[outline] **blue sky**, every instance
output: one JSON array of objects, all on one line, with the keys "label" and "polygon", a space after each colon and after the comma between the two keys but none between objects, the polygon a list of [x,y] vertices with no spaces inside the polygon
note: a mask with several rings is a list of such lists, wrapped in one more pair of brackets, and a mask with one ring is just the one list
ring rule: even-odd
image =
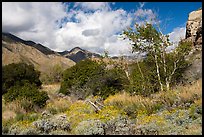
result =
[{"label": "blue sky", "polygon": [[[144,4],[143,8],[146,9],[151,9],[157,13],[158,14],[158,18],[162,21],[162,25],[165,24],[168,26],[164,31],[163,33],[167,34],[173,31],[174,28],[179,27],[185,26],[188,18],[188,14],[193,11],[198,9],[198,8],[202,7],[202,2],[144,2]],[[117,9],[121,8],[127,11],[136,11],[138,7],[139,8],[141,3],[139,2],[114,2],[114,4],[110,4],[111,8],[113,9]],[[70,8],[71,7],[75,4],[72,2],[68,4],[70,4]]]},{"label": "blue sky", "polygon": [[[143,8],[151,9],[157,12],[159,19],[162,20],[162,23],[169,18],[167,25],[169,26],[164,31],[165,34],[172,32],[174,28],[184,26],[186,25],[186,22],[188,18],[188,14],[193,11],[198,9],[198,8],[202,7],[202,2],[146,2]],[[134,9],[135,9],[140,6],[138,2],[116,2],[115,5],[112,5],[113,8],[122,8],[128,11]]]},{"label": "blue sky", "polygon": [[[185,38],[185,28],[189,13],[203,6],[201,2],[147,2],[143,3],[137,2],[110,2],[112,3],[104,2],[69,2],[65,3],[57,2],[42,3],[36,2],[11,2],[13,3],[2,2],[2,31],[9,32],[26,40],[32,40],[43,45],[48,47],[53,50],[58,51],[70,50],[77,46],[92,52],[103,53],[106,49],[111,56],[118,55],[126,55],[131,53],[131,48],[130,41],[126,40],[121,40],[118,36],[122,31],[136,22],[140,24],[144,23],[145,21],[150,22],[155,16],[159,21],[164,34],[169,34],[171,42],[177,43],[180,38]],[[157,22],[151,22],[154,24]]]}]

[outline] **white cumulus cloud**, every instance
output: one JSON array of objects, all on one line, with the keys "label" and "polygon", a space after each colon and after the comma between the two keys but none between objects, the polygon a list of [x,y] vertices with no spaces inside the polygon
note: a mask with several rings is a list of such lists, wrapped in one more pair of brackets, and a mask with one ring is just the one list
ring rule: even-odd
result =
[{"label": "white cumulus cloud", "polygon": [[[117,34],[121,33],[123,29],[124,29],[130,25],[132,20],[130,15],[125,11],[121,9],[118,10],[105,11],[98,11],[91,13],[86,13],[82,11],[79,11],[72,14],[73,18],[78,21],[76,22],[67,22],[65,26],[57,31],[56,35],[57,39],[56,40],[56,44],[60,46],[57,47],[60,49],[64,47],[68,47],[73,48],[77,46],[92,51],[92,52],[103,53],[105,49],[109,50],[110,55],[114,55],[120,51],[121,50],[123,50],[124,46],[129,47],[128,46],[128,44],[124,43],[122,40],[115,38],[114,43],[109,39],[117,36]],[[120,42],[125,45],[121,46]],[[112,48],[107,48],[107,47],[111,47]]]},{"label": "white cumulus cloud", "polygon": [[38,43],[45,44],[47,44],[45,46],[52,48],[56,46],[56,45],[51,44],[55,42],[54,36],[56,31],[58,28],[57,22],[56,21],[60,20],[65,17],[66,17],[65,6],[64,7],[61,3],[51,2],[45,2],[47,3],[39,2],[12,2],[6,3],[8,2],[3,2],[2,5],[2,31],[7,32],[9,32],[27,40],[32,40]]},{"label": "white cumulus cloud", "polygon": [[[129,55],[131,51],[131,46],[129,40],[121,40],[118,35],[125,29],[137,21],[137,23],[141,23],[145,20],[150,22],[157,15],[150,9],[144,9],[144,3],[140,3],[140,7],[134,11],[128,12],[123,9],[111,9],[111,4],[115,3],[101,2],[80,2],[74,3],[74,6],[68,3],[65,4],[57,2],[48,2],[44,3],[40,2],[15,2],[11,3],[3,2],[2,5],[2,31],[11,33],[23,39],[27,40],[31,40],[37,43],[40,43],[49,48],[53,50],[58,51],[70,50],[75,47],[79,47],[83,48],[92,52],[103,53],[106,49],[111,56],[120,55]],[[170,39],[178,39],[177,37],[184,35],[178,35],[178,29],[175,29],[170,35]]]},{"label": "white cumulus cloud", "polygon": [[74,7],[79,7],[84,8],[82,9],[86,11],[89,10],[106,10],[110,9],[109,3],[107,2],[76,2]]},{"label": "white cumulus cloud", "polygon": [[169,39],[172,44],[172,46],[169,46],[167,50],[169,50],[169,51],[175,48],[178,44],[180,40],[185,38],[186,28],[184,27],[176,27],[178,28],[174,28],[172,32],[167,35],[169,35]]},{"label": "white cumulus cloud", "polygon": [[170,41],[174,43],[178,43],[180,40],[185,38],[186,28],[184,27],[177,27],[176,29],[175,27],[171,33],[169,33],[169,37]]}]

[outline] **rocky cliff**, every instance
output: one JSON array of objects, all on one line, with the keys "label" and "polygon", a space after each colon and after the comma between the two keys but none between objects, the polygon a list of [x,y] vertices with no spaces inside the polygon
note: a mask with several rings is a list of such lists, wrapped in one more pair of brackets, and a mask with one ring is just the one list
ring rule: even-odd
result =
[{"label": "rocky cliff", "polygon": [[192,11],[189,15],[188,20],[186,26],[186,39],[192,41],[195,47],[195,48],[200,49],[202,49],[202,9],[200,9],[196,11]]},{"label": "rocky cliff", "polygon": [[184,80],[185,78],[186,82],[191,83],[196,80],[201,78],[202,80],[202,9],[200,9],[196,11],[192,11],[189,15],[188,20],[186,24],[186,39],[184,40],[191,41],[192,41],[193,45],[193,47],[192,51],[188,57],[187,58],[190,62],[191,60],[191,64],[184,73]]}]

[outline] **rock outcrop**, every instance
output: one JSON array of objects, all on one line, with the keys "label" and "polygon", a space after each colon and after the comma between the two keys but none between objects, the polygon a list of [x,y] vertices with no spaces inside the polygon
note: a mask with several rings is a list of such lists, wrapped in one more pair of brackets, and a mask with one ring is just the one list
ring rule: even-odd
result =
[{"label": "rock outcrop", "polygon": [[186,39],[192,41],[195,48],[198,49],[202,49],[202,9],[200,9],[196,11],[192,11],[189,15],[188,20],[186,26]]},{"label": "rock outcrop", "polygon": [[187,59],[191,61],[191,64],[184,73],[184,78],[187,83],[191,83],[198,79],[202,78],[202,9],[199,9],[199,10],[191,12],[189,15],[188,20],[186,26],[186,37],[185,41],[190,41],[193,43],[193,47],[192,52],[188,55]]}]

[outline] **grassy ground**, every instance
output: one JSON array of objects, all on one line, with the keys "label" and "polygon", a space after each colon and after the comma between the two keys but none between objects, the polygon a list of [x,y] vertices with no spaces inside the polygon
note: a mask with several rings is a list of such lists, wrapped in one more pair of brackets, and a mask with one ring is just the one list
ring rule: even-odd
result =
[{"label": "grassy ground", "polygon": [[[60,84],[47,85],[43,85],[42,90],[47,91],[50,98],[44,109],[39,110],[36,112],[26,112],[18,100],[8,104],[2,99],[2,118],[3,128],[2,133],[7,134],[140,134],[138,135],[165,134],[169,135],[172,134],[185,134],[189,135],[194,134],[202,134],[202,79],[201,79],[190,85],[182,86],[177,86],[174,90],[167,92],[161,92],[153,94],[149,97],[143,97],[138,95],[132,96],[125,92],[116,94],[108,97],[106,100],[101,100],[101,98],[96,96],[87,98],[93,102],[99,102],[104,106],[97,112],[92,105],[85,100],[75,100],[69,96],[59,97],[57,94],[60,88]],[[51,129],[45,133],[44,128],[46,127],[41,128],[33,127],[33,122],[42,122],[46,120]],[[46,111],[51,115],[47,118],[42,117],[42,111]],[[69,125],[69,130],[66,130],[58,125],[66,125],[66,121]],[[57,119],[59,115],[65,117],[67,119],[60,123],[60,119]]]}]

